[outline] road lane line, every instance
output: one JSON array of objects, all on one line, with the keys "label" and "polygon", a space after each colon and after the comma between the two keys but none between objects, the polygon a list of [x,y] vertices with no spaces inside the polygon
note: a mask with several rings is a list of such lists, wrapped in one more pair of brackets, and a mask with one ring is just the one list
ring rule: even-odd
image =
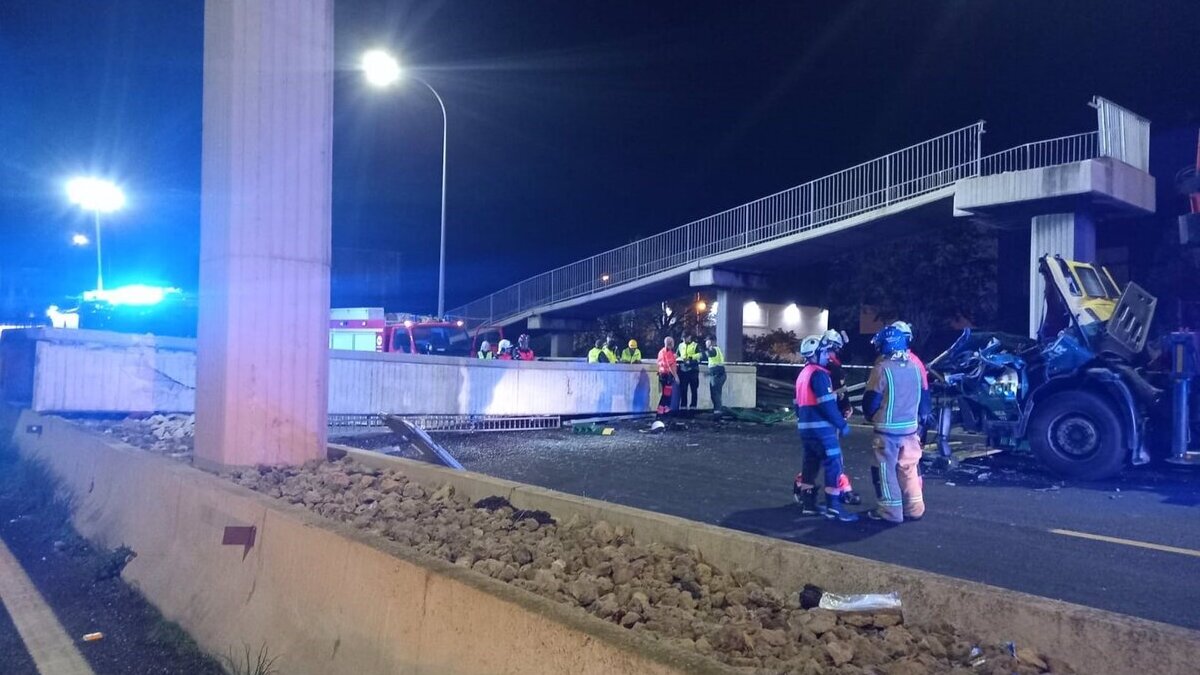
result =
[{"label": "road lane line", "polygon": [[1050,529],[1049,532],[1062,535],[1086,539],[1130,546],[1200,558],[1200,550],[1190,549],[1114,537],[1062,529]]},{"label": "road lane line", "polygon": [[93,672],[26,573],[4,543],[0,540],[0,600],[6,608],[21,638],[41,675],[92,675]]}]

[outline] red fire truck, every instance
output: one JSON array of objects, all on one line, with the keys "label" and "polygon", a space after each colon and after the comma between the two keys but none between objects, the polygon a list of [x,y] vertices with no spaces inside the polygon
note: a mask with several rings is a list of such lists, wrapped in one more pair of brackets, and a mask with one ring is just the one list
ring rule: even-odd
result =
[{"label": "red fire truck", "polygon": [[465,327],[465,321],[397,313],[386,313],[383,308],[333,308],[331,312],[329,349],[452,356],[472,356],[473,342]]}]

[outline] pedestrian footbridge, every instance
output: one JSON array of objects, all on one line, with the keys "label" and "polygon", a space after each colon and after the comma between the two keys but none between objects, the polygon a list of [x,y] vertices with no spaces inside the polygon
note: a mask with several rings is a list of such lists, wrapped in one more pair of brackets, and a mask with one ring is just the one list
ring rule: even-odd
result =
[{"label": "pedestrian footbridge", "polygon": [[[754,273],[793,266],[842,247],[895,230],[927,209],[946,215],[1005,216],[1004,206],[1021,203],[1029,212],[1021,215],[1028,224],[1030,214],[1077,211],[1077,200],[1097,194],[1105,200],[1146,210],[1144,187],[1149,180],[1149,210],[1153,210],[1153,181],[1147,175],[1149,122],[1099,96],[1091,104],[1097,109],[1098,128],[1078,134],[1030,143],[985,156],[982,151],[985,122],[981,121],[840,171],[523,280],[451,311],[453,315],[492,325],[507,325],[532,319],[531,327],[553,328],[553,317],[587,317],[634,307],[696,286],[723,287]],[[1138,195],[1112,194],[1111,185],[1099,185],[1114,172],[1132,175]]]}]

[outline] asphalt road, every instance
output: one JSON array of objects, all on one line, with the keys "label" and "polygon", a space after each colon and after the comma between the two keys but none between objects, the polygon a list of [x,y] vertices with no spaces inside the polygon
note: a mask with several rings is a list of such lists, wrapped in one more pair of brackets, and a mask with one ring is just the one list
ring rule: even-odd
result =
[{"label": "asphalt road", "polygon": [[[568,430],[518,433],[443,434],[437,439],[470,470],[572,493],[1058,599],[1193,628],[1200,628],[1200,472],[1173,468],[1131,470],[1115,481],[1062,484],[1025,458],[1004,455],[965,461],[963,469],[944,475],[925,476],[927,514],[923,521],[890,528],[864,520],[852,525],[799,516],[791,499],[791,481],[799,466],[798,444],[791,425],[764,427],[693,422],[688,430],[659,435],[639,434],[640,422],[621,425],[613,436],[572,435]],[[847,471],[864,498],[863,510],[875,502],[870,479],[870,431],[857,427],[845,446]],[[1130,540],[1124,543],[1083,538],[1053,530]]]}]

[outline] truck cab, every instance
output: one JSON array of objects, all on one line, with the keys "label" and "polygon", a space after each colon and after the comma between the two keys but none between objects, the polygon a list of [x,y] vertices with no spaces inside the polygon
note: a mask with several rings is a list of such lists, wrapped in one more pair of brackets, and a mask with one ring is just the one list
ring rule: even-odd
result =
[{"label": "truck cab", "polygon": [[1043,256],[1038,267],[1045,284],[1046,311],[1036,342],[1011,335],[964,332],[952,347],[929,363],[936,382],[943,431],[955,415],[963,427],[984,433],[991,445],[1013,448],[1026,446],[1057,473],[1076,478],[1097,479],[1113,475],[1127,465],[1148,462],[1149,427],[1160,421],[1168,398],[1160,387],[1166,378],[1150,369],[1146,343],[1157,300],[1134,282],[1121,290],[1107,269],[1055,256]]}]

